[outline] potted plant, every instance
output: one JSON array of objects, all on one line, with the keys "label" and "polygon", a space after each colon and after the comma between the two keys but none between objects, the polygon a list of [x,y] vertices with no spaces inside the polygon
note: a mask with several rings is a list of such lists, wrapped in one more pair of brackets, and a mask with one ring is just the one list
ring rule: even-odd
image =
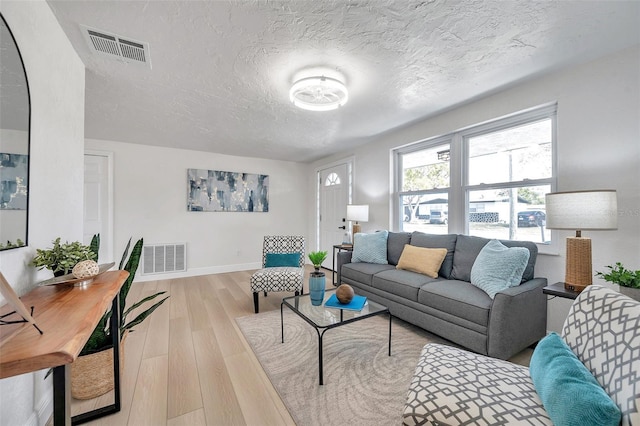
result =
[{"label": "potted plant", "polygon": [[323,261],[326,259],[328,252],[326,251],[313,251],[315,252],[310,252],[308,256],[314,267],[315,271],[319,271]]},{"label": "potted plant", "polygon": [[77,263],[84,260],[97,260],[96,252],[92,251],[91,247],[76,241],[71,243],[67,242],[61,245],[61,238],[59,237],[53,241],[53,247],[50,249],[37,249],[32,264],[40,269],[45,268],[51,270],[56,277],[69,274]]},{"label": "potted plant", "polygon": [[325,284],[325,273],[319,271],[322,263],[327,258],[327,251],[315,251],[309,253],[308,256],[314,267],[315,271],[310,274],[309,283],[309,289],[312,305],[317,306],[321,305],[324,298]]},{"label": "potted plant", "polygon": [[640,270],[632,271],[625,268],[621,262],[616,262],[615,266],[609,265],[605,268],[609,268],[609,272],[605,273],[596,271],[596,276],[603,278],[605,281],[620,285],[620,292],[636,300],[640,300]]},{"label": "potted plant", "polygon": [[[88,340],[77,359],[71,366],[71,382],[72,396],[77,399],[92,399],[113,389],[113,349],[111,344],[112,340],[109,327],[112,311],[108,310],[101,319]],[[126,263],[131,240],[128,242],[119,265],[119,269],[129,271],[129,276],[120,290],[120,318],[119,331],[121,343],[121,366],[124,367],[122,353],[126,336],[134,327],[142,322],[154,311],[165,302],[168,296],[150,306],[132,319],[128,321],[127,316],[136,309],[165,293],[164,291],[153,294],[134,303],[130,307],[126,306],[127,297],[135,276],[140,260],[143,244],[142,238],[136,242]],[[92,241],[91,247],[97,257],[99,246],[99,236],[95,235]]]}]

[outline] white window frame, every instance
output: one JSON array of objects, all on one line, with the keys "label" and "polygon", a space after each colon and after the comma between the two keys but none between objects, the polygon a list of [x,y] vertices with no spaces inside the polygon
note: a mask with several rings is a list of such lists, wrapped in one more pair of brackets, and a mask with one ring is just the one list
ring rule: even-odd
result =
[{"label": "white window frame", "polygon": [[[556,191],[557,175],[557,103],[550,103],[515,113],[479,124],[457,130],[451,133],[415,142],[392,150],[392,156],[394,172],[392,195],[391,229],[398,230],[402,229],[403,213],[401,203],[402,195],[417,194],[442,193],[443,189],[405,192],[401,192],[401,184],[403,176],[402,155],[448,143],[450,147],[450,185],[448,189],[449,210],[448,221],[450,233],[469,234],[468,216],[469,192],[478,190],[549,185],[552,192]],[[469,175],[468,142],[470,138],[481,135],[524,125],[546,119],[551,119],[552,127],[551,143],[552,157],[552,175],[548,178],[490,184],[468,185],[468,179]],[[558,237],[555,231],[552,231],[551,243],[536,243],[540,253],[551,254],[558,254]]]},{"label": "white window frame", "polygon": [[440,137],[432,138],[401,147],[393,151],[394,167],[395,172],[394,187],[394,196],[392,201],[393,211],[391,216],[394,223],[391,229],[398,230],[402,228],[403,216],[404,212],[402,211],[403,207],[400,201],[403,196],[410,195],[423,195],[447,193],[450,201],[451,193],[451,167],[452,161],[450,157],[450,184],[448,188],[441,188],[412,191],[402,191],[403,171],[403,166],[402,161],[403,155],[448,144],[451,150],[452,144],[451,134]]}]

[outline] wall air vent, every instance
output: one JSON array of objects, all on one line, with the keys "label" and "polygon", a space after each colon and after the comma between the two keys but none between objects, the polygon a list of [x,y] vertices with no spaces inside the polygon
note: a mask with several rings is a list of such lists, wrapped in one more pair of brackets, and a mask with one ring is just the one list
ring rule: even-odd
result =
[{"label": "wall air vent", "polygon": [[186,271],[186,243],[177,243],[175,244],[166,244],[144,245],[142,252],[142,275]]},{"label": "wall air vent", "polygon": [[125,63],[141,65],[146,67],[151,68],[150,52],[148,43],[133,40],[128,38],[124,38],[115,34],[81,25],[82,32],[89,47],[92,52],[118,60]]}]

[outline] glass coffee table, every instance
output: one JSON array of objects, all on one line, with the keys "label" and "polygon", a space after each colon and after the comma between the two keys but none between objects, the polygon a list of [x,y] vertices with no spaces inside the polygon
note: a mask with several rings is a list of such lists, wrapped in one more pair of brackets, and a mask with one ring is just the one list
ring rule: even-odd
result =
[{"label": "glass coffee table", "polygon": [[284,343],[284,324],[283,309],[285,305],[312,326],[316,331],[318,335],[319,377],[319,384],[323,386],[323,335],[328,330],[361,320],[385,313],[389,315],[389,323],[388,340],[389,344],[388,355],[391,356],[391,334],[392,316],[387,307],[368,299],[362,310],[358,311],[325,307],[324,304],[336,290],[325,291],[325,296],[322,304],[318,306],[313,306],[309,294],[288,297],[283,299],[281,305],[281,323],[282,343]]}]

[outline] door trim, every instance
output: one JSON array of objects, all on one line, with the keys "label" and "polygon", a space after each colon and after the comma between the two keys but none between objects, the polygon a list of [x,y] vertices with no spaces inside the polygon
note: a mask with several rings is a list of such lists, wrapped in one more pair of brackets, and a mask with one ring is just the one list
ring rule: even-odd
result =
[{"label": "door trim", "polygon": [[109,151],[86,149],[83,154],[86,155],[98,156],[107,158],[107,169],[108,173],[107,186],[108,204],[109,206],[107,216],[107,224],[108,228],[106,241],[101,238],[101,245],[106,242],[106,253],[111,257],[105,261],[115,261],[116,258],[114,250],[114,171],[114,153]]}]

